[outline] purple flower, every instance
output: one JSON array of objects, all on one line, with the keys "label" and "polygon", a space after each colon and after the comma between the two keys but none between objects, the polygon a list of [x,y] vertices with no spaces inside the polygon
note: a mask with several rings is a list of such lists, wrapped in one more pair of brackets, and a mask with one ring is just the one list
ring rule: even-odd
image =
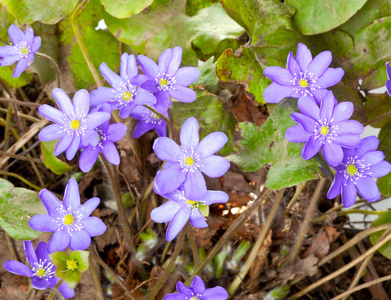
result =
[{"label": "purple flower", "polygon": [[152,210],[151,217],[155,222],[162,223],[170,222],[166,234],[166,241],[172,241],[186,224],[189,219],[192,226],[199,228],[209,227],[202,212],[210,205],[216,203],[224,203],[228,201],[228,195],[221,191],[207,191],[204,197],[199,200],[195,200],[191,197],[186,197],[184,192],[181,188],[167,194],[162,194],[156,185],[154,187],[155,192],[170,200],[159,207]]},{"label": "purple flower", "polygon": [[54,151],[55,157],[65,151],[67,159],[70,160],[74,157],[80,145],[97,144],[99,137],[94,128],[110,119],[110,114],[106,112],[96,112],[88,114],[90,106],[90,96],[86,89],[80,90],[76,92],[73,98],[73,105],[67,94],[62,89],[56,88],[53,91],[53,96],[60,109],[60,111],[46,104],[42,105],[38,108],[40,114],[44,117],[55,123],[44,128],[40,132],[38,136],[41,141],[50,141],[60,139]]},{"label": "purple flower", "polygon": [[190,287],[190,288],[185,285],[181,282],[178,281],[176,286],[178,293],[167,294],[164,298],[164,300],[224,300],[228,299],[228,295],[227,291],[223,288],[219,286],[212,288],[206,290],[205,285],[201,278],[196,274]]},{"label": "purple flower", "polygon": [[[133,134],[134,138],[138,138],[148,131],[155,129],[160,137],[167,137],[167,132],[166,130],[167,126],[166,122],[157,115],[150,110],[142,106],[137,106],[130,115],[130,116],[138,120],[139,120],[134,130]],[[151,106],[168,118],[167,110],[160,104],[156,104],[155,106]]]},{"label": "purple flower", "polygon": [[306,143],[302,149],[302,157],[306,160],[313,158],[321,148],[325,159],[331,166],[335,166],[342,162],[343,156],[342,147],[352,148],[360,145],[361,139],[359,135],[363,132],[363,126],[358,122],[354,120],[348,120],[353,113],[354,107],[351,102],[343,102],[334,107],[335,98],[330,90],[323,100],[320,109],[312,97],[304,96],[298,99],[298,107],[302,113],[295,113],[291,114],[292,119],[299,124],[288,129],[285,134],[286,139],[291,142],[300,143]]},{"label": "purple flower", "polygon": [[91,106],[97,106],[108,102],[112,107],[113,110],[120,110],[120,117],[124,118],[128,117],[131,111],[138,105],[149,104],[147,105],[156,104],[156,99],[153,95],[137,85],[132,84],[130,80],[138,74],[138,69],[135,56],[124,53],[121,57],[120,76],[113,72],[104,62],[100,65],[99,69],[104,78],[107,80],[111,87],[112,88],[104,87],[99,87],[98,89],[91,92]]},{"label": "purple flower", "polygon": [[[117,142],[122,139],[125,134],[127,129],[125,124],[119,123],[109,124],[110,121],[108,120],[94,129],[97,133],[99,137],[98,144],[89,144],[82,152],[80,156],[79,163],[80,169],[84,172],[89,172],[95,163],[97,159],[100,151],[108,161],[117,166],[120,162],[120,158],[114,142]],[[104,112],[111,113],[110,105],[104,104],[98,110]]]},{"label": "purple flower", "polygon": [[71,178],[68,183],[65,190],[63,202],[60,202],[56,196],[46,189],[41,190],[39,196],[48,214],[44,214],[33,216],[29,222],[29,226],[37,231],[54,232],[48,244],[48,252],[52,253],[56,251],[64,251],[69,245],[72,250],[84,250],[88,248],[91,242],[91,237],[100,235],[104,233],[106,229],[106,225],[97,217],[89,217],[90,215],[100,203],[99,198],[95,197],[88,200],[82,205],[80,205],[80,198],[78,185],[75,179]]},{"label": "purple flower", "polygon": [[320,53],[313,59],[310,51],[304,44],[299,42],[295,59],[292,52],[290,52],[287,59],[287,69],[275,66],[268,67],[264,69],[264,74],[274,82],[266,88],[263,95],[266,102],[271,103],[277,103],[286,97],[292,97],[297,98],[308,95],[314,97],[319,105],[327,92],[326,88],[335,85],[342,79],[344,72],[341,68],[328,68],[332,60],[332,55],[330,51],[325,51]]},{"label": "purple flower", "polygon": [[182,47],[175,47],[172,49],[167,49],[163,51],[159,58],[158,65],[148,57],[141,55],[137,55],[137,60],[144,73],[143,75],[138,75],[134,80],[143,88],[154,93],[158,102],[164,107],[168,109],[171,103],[170,97],[181,102],[193,102],[197,96],[195,92],[187,87],[197,79],[200,73],[199,70],[194,67],[189,67],[179,68],[182,57]]},{"label": "purple flower", "polygon": [[15,78],[20,76],[22,72],[26,70],[26,68],[32,64],[34,60],[34,54],[37,52],[41,45],[41,38],[38,36],[34,38],[34,32],[32,28],[28,27],[25,33],[14,25],[11,25],[8,30],[9,36],[14,45],[12,46],[0,46],[0,57],[2,58],[0,62],[0,66],[7,66],[12,64],[18,61],[13,76]]},{"label": "purple flower", "polygon": [[[6,261],[4,264],[4,268],[11,273],[31,278],[31,283],[32,287],[39,290],[43,290],[55,287],[59,279],[54,276],[56,268],[51,261],[47,249],[48,245],[44,242],[40,242],[37,246],[35,252],[31,241],[24,241],[23,245],[25,252],[28,265],[22,263],[14,260]],[[59,289],[64,298],[72,298],[74,295],[74,290],[68,287],[66,283],[62,283]]]},{"label": "purple flower", "polygon": [[357,191],[362,197],[368,201],[373,202],[380,198],[380,193],[375,181],[371,178],[376,178],[384,176],[391,172],[391,164],[383,159],[386,157],[382,151],[376,151],[379,144],[378,138],[374,136],[370,136],[363,139],[359,147],[353,149],[343,148],[344,156],[342,162],[334,168],[336,172],[333,182],[328,192],[327,197],[331,200],[341,193],[342,202],[345,208],[353,205],[356,201]]},{"label": "purple flower", "polygon": [[390,96],[391,96],[391,67],[388,63],[386,68],[388,80],[387,79],[385,86],[386,84],[387,91]]},{"label": "purple flower", "polygon": [[222,132],[215,132],[208,135],[199,143],[199,126],[197,120],[192,117],[184,122],[181,129],[180,136],[181,146],[179,146],[172,140],[166,137],[160,137],[154,141],[153,148],[155,153],[159,159],[167,161],[163,169],[156,177],[155,184],[157,188],[163,195],[172,192],[183,184],[185,196],[194,200],[202,198],[207,193],[206,184],[201,172],[205,173],[207,176],[215,178],[222,176],[230,167],[230,163],[224,158],[213,154],[222,148],[228,140],[227,136]]}]

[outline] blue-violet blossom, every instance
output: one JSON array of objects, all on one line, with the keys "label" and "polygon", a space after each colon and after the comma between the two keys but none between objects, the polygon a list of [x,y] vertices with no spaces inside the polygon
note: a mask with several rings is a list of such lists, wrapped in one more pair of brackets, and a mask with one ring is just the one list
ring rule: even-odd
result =
[{"label": "blue-violet blossom", "polygon": [[153,145],[153,150],[159,159],[167,161],[162,171],[156,176],[155,183],[161,194],[166,194],[174,191],[183,184],[184,193],[186,197],[195,200],[202,198],[207,193],[205,180],[201,172],[205,173],[207,176],[215,178],[222,176],[229,168],[230,164],[227,159],[213,154],[222,148],[228,140],[226,134],[222,132],[214,132],[209,134],[199,143],[199,125],[196,119],[192,117],[183,122],[180,134],[181,147],[172,140],[166,137],[160,137],[156,139]]},{"label": "blue-violet blossom", "polygon": [[[97,145],[89,144],[82,152],[80,156],[79,163],[80,169],[84,172],[89,172],[95,163],[101,151],[104,156],[111,164],[118,165],[120,162],[120,157],[114,143],[122,139],[125,134],[127,129],[125,124],[119,123],[109,124],[109,120],[95,128],[95,130],[99,136],[99,140]],[[104,104],[98,110],[104,112],[111,113],[111,108],[109,104]]]},{"label": "blue-violet blossom", "polygon": [[90,215],[100,203],[100,199],[96,197],[90,199],[80,206],[80,198],[78,184],[73,177],[69,181],[65,189],[63,203],[52,193],[46,189],[41,190],[39,196],[48,214],[44,214],[33,216],[29,222],[30,227],[37,231],[54,232],[48,244],[48,252],[52,253],[56,251],[64,251],[69,245],[72,250],[84,250],[88,248],[91,242],[91,237],[100,235],[104,233],[106,229],[106,225],[97,217],[90,217]]},{"label": "blue-violet blossom", "polygon": [[290,52],[287,59],[287,69],[276,66],[271,66],[264,69],[264,75],[270,78],[274,82],[265,89],[263,96],[267,103],[278,103],[286,97],[291,97],[298,98],[304,96],[313,96],[319,105],[327,92],[327,88],[336,84],[342,79],[344,72],[342,68],[328,68],[332,60],[332,55],[330,51],[325,51],[320,53],[313,59],[310,51],[304,44],[299,42],[295,59],[292,52]]},{"label": "blue-violet blossom", "polygon": [[151,211],[151,217],[155,222],[162,223],[170,222],[166,232],[166,241],[172,241],[186,224],[189,219],[192,226],[199,228],[209,227],[201,211],[203,206],[208,206],[215,203],[226,203],[229,197],[225,192],[219,191],[207,191],[204,197],[198,200],[195,200],[191,197],[186,197],[183,190],[181,188],[167,194],[161,194],[157,186],[155,184],[154,189],[156,193],[161,195],[169,200],[169,201]]},{"label": "blue-violet blossom", "polygon": [[90,96],[87,90],[80,90],[76,92],[73,98],[73,105],[67,94],[62,89],[56,88],[53,91],[53,96],[60,109],[60,111],[46,104],[42,105],[38,108],[39,113],[44,117],[55,123],[44,128],[40,132],[38,136],[41,141],[50,141],[60,139],[55,148],[54,155],[56,156],[65,151],[67,159],[70,160],[74,157],[80,145],[97,144],[99,140],[99,136],[95,130],[96,127],[109,120],[111,115],[106,112],[94,112],[89,114],[90,104]]},{"label": "blue-violet blossom", "polygon": [[380,193],[375,181],[371,178],[376,178],[384,176],[391,172],[391,164],[383,159],[386,157],[382,151],[376,151],[379,144],[379,139],[374,136],[370,136],[363,139],[359,147],[351,149],[345,148],[343,149],[344,155],[343,160],[338,166],[334,167],[336,173],[332,184],[328,192],[327,197],[332,199],[341,194],[342,202],[345,208],[353,205],[356,200],[357,192],[365,199],[368,201],[373,202],[380,198]]},{"label": "blue-violet blossom", "polygon": [[91,106],[97,106],[107,102],[112,106],[112,110],[120,110],[120,117],[124,118],[128,117],[131,111],[137,106],[146,104],[151,105],[156,103],[156,98],[149,92],[135,84],[131,84],[131,79],[138,74],[138,69],[135,57],[136,56],[125,53],[121,56],[120,76],[113,72],[104,62],[100,65],[99,69],[104,78],[107,80],[111,87],[99,87],[98,89],[91,92]]},{"label": "blue-violet blossom", "polygon": [[184,284],[182,282],[178,281],[176,286],[178,293],[167,294],[164,298],[164,300],[224,300],[228,299],[228,295],[227,291],[223,288],[219,286],[212,288],[206,290],[205,285],[201,278],[197,274],[193,280],[192,284],[189,288]]},{"label": "blue-violet blossom", "polygon": [[[24,276],[31,278],[31,283],[32,287],[39,290],[43,290],[55,287],[59,279],[54,276],[56,268],[50,259],[46,243],[42,241],[38,244],[35,251],[31,241],[24,241],[23,245],[28,265],[22,263],[14,260],[6,261],[4,264],[4,268],[8,271],[14,274]],[[66,283],[62,283],[59,288],[60,291],[64,298],[72,298],[74,295],[74,290],[68,287]]]},{"label": "blue-violet blossom", "polygon": [[[160,137],[167,137],[167,126],[166,122],[152,111],[142,106],[138,106],[130,113],[130,117],[137,119],[139,121],[136,126],[133,133],[134,138],[138,138],[148,131],[155,129]],[[153,106],[151,106],[168,118],[167,108],[166,110],[160,103]]]},{"label": "blue-violet blossom", "polygon": [[299,98],[298,102],[298,106],[301,112],[291,114],[292,119],[299,124],[287,129],[285,135],[286,139],[291,142],[300,143],[306,143],[302,149],[302,157],[306,160],[313,158],[321,148],[325,160],[332,166],[338,165],[343,160],[343,152],[342,147],[353,148],[359,146],[361,139],[359,135],[363,132],[364,128],[360,123],[354,120],[348,120],[353,113],[354,107],[351,102],[343,102],[334,107],[335,98],[330,90],[323,100],[320,109],[313,98],[306,96]]},{"label": "blue-violet blossom", "polygon": [[386,88],[389,95],[391,96],[391,67],[388,63],[386,69],[388,80],[386,82]]},{"label": "blue-violet blossom", "polygon": [[28,27],[25,33],[17,27],[15,25],[11,25],[8,30],[9,37],[14,45],[0,46],[0,66],[7,66],[19,61],[13,73],[13,77],[16,78],[20,76],[22,72],[26,70],[26,68],[32,64],[34,60],[34,55],[39,49],[41,45],[41,38],[38,36],[34,37],[34,32],[32,28]]},{"label": "blue-violet blossom", "polygon": [[182,48],[178,46],[171,49],[167,49],[162,52],[157,65],[152,59],[142,55],[137,55],[137,60],[144,73],[145,74],[139,75],[135,78],[135,82],[139,83],[141,87],[149,91],[153,92],[157,99],[156,101],[168,109],[171,103],[170,97],[181,102],[193,102],[197,96],[193,90],[187,87],[197,79],[200,73],[198,69],[194,67],[184,67],[179,69],[182,58]]}]

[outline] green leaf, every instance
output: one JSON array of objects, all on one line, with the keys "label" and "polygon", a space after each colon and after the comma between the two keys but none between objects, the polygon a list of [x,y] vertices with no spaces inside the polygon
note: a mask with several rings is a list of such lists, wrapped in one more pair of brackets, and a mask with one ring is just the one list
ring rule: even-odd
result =
[{"label": "green leaf", "polygon": [[385,155],[385,159],[389,161],[391,161],[391,122],[388,122],[388,123],[384,125],[380,131],[378,136],[379,140],[379,145],[378,150],[383,151]]},{"label": "green leaf", "polygon": [[55,156],[53,154],[55,147],[58,142],[58,140],[54,140],[56,141],[45,142],[41,142],[41,149],[42,153],[43,161],[46,167],[48,168],[54,173],[58,175],[61,175],[68,171],[72,170],[73,168],[74,167],[70,166],[59,159]]},{"label": "green leaf", "polygon": [[214,3],[218,3],[220,1],[218,0],[187,0],[186,3],[186,13],[190,16],[194,16],[200,9],[205,8],[210,6]]},{"label": "green leaf", "polygon": [[81,272],[77,269],[75,269],[69,277],[65,278],[64,277],[64,282],[72,289],[74,289],[77,285],[79,282],[81,278]]},{"label": "green leaf", "polygon": [[248,248],[251,246],[251,242],[247,241],[242,241],[237,248],[234,253],[231,260],[235,260],[240,261],[244,256],[247,252]]},{"label": "green leaf", "polygon": [[293,18],[293,20],[301,34],[306,35],[312,35],[322,33],[330,30],[344,23],[349,19],[364,5],[367,0],[344,1],[336,0],[312,0],[310,3],[306,0],[286,0],[285,3],[290,6],[291,6],[297,10]]},{"label": "green leaf", "polygon": [[22,87],[28,84],[31,80],[33,76],[33,74],[28,74],[24,72],[17,78],[13,78],[12,76],[14,69],[14,67],[8,66],[3,66],[5,67],[0,67],[0,78],[9,84],[10,86],[15,88]]},{"label": "green leaf", "polygon": [[227,48],[237,48],[239,45],[236,38],[244,33],[244,30],[225,13],[220,4],[214,4],[206,8],[200,9],[195,16],[190,17],[185,13],[186,7],[186,2],[181,0],[155,0],[148,10],[143,12],[128,19],[117,19],[108,14],[104,14],[104,18],[110,32],[118,38],[121,42],[128,44],[135,50],[155,60],[157,60],[163,50],[177,46],[181,46],[183,50],[182,63],[188,65],[197,65],[197,53],[201,58],[206,59],[213,55],[218,56]]},{"label": "green leaf", "polygon": [[87,270],[89,266],[89,253],[88,251],[76,250],[77,251],[73,251],[70,255],[70,259],[78,261],[77,262],[77,270],[83,272]]},{"label": "green leaf", "polygon": [[287,58],[290,51],[295,51],[299,42],[304,40],[294,28],[290,19],[294,13],[294,9],[278,1],[264,0],[247,0],[243,1],[229,0],[222,0],[223,7],[230,16],[242,26],[246,29],[251,39],[251,45],[247,44],[235,53],[229,49],[224,52],[222,56],[218,59],[216,67],[216,73],[221,81],[233,81],[243,85],[247,91],[254,95],[256,103],[265,103],[263,96],[263,92],[271,81],[263,75],[264,68],[268,66],[278,66],[285,67]]},{"label": "green leaf", "polygon": [[248,122],[239,123],[239,129],[242,139],[237,142],[236,154],[225,157],[230,161],[236,163],[246,172],[256,171],[266,164],[272,165],[267,177],[266,186],[271,189],[280,189],[284,187],[289,187],[305,181],[318,178],[322,171],[328,170],[327,164],[321,159],[316,157],[309,160],[304,160],[301,155],[301,149],[305,144],[288,142],[285,138],[285,130],[297,124],[290,117],[291,113],[298,111],[296,99],[288,98],[279,103],[264,125],[259,127],[252,123]]},{"label": "green leaf", "polygon": [[184,122],[186,120],[190,117],[195,117],[199,123],[200,131],[200,139],[213,132],[220,131],[224,132],[228,138],[228,143],[218,152],[222,155],[226,155],[232,151],[232,142],[235,126],[237,121],[233,114],[228,112],[225,109],[220,98],[204,90],[199,89],[195,89],[198,98],[192,103],[185,103],[176,101],[172,103],[171,110],[172,115],[171,119],[175,127],[179,130]]},{"label": "green leaf", "polygon": [[197,208],[198,208],[203,217],[207,217],[209,214],[209,206],[204,204],[200,202],[197,203]]},{"label": "green leaf", "polygon": [[[103,10],[102,6],[98,0],[90,0],[76,20],[76,23],[78,27],[89,56],[96,70],[97,70],[103,61],[114,71],[118,68],[120,63],[119,44],[117,40],[107,31],[95,29],[99,21],[103,18],[102,14]],[[74,80],[76,89],[80,89],[89,87],[95,84],[95,82],[83,56],[79,46],[77,42],[69,18],[60,23],[59,27],[61,32],[60,40],[62,44],[61,52],[64,53]]]},{"label": "green leaf", "polygon": [[391,2],[388,0],[368,0],[364,5],[356,14],[345,23],[338,28],[348,33],[353,37],[355,36],[358,31],[363,27],[368,25],[372,21],[378,19],[382,17],[389,16],[391,15]]},{"label": "green leaf", "polygon": [[2,6],[0,6],[0,41],[2,41],[2,42],[10,40],[8,34],[8,29],[11,24],[14,24],[15,18]]},{"label": "green leaf", "polygon": [[379,178],[378,178],[376,182],[380,192],[383,195],[391,197],[391,173],[383,177]]},{"label": "green leaf", "polygon": [[[371,227],[375,227],[380,225],[387,224],[391,223],[391,211],[389,211],[382,214],[376,219],[372,222]],[[388,242],[377,250],[386,257],[390,259],[391,257],[391,242]],[[370,235],[370,240],[372,244],[373,246],[381,236],[385,231],[386,230],[382,230],[374,233]]]},{"label": "green leaf", "polygon": [[224,82],[234,82],[242,84],[247,89],[245,90],[255,96],[255,100],[257,103],[264,104],[263,92],[271,81],[263,75],[263,69],[258,62],[254,52],[249,47],[243,46],[234,54],[231,49],[227,49],[219,58],[216,65],[216,73],[220,80]]},{"label": "green leaf", "polygon": [[217,94],[218,88],[219,79],[218,78],[215,71],[216,67],[216,62],[213,62],[214,58],[215,57],[212,57],[209,59],[200,66],[198,68],[199,72],[200,70],[200,75],[197,79],[193,84],[193,85],[198,87],[200,86],[204,89],[214,94]]},{"label": "green leaf", "polygon": [[[37,22],[32,25],[34,30],[34,34],[41,37],[41,46],[38,52],[48,55],[50,57],[58,64],[59,45],[59,39],[56,34],[57,26],[55,25],[47,25]],[[34,63],[28,68],[39,75],[41,84],[44,85],[55,80],[57,76],[55,68],[46,58],[36,55],[35,55],[34,59]]]},{"label": "green leaf", "polygon": [[150,5],[155,0],[140,0],[134,1],[114,0],[100,0],[106,11],[107,12],[114,17],[119,18],[128,18],[132,16],[141,12]]},{"label": "green leaf", "polygon": [[[382,94],[375,94],[369,93],[365,96],[367,100],[364,107],[366,116],[369,120],[375,118],[384,113],[391,111],[391,100],[390,96],[386,93]],[[381,128],[386,124],[391,121],[391,117],[381,119],[380,120],[370,124],[372,127]]]},{"label": "green leaf", "polygon": [[268,293],[272,299],[285,299],[288,295],[290,292],[290,287],[289,285],[286,285],[282,286],[275,288]]},{"label": "green leaf", "polygon": [[57,251],[50,254],[49,254],[51,262],[58,268],[62,270],[68,269],[67,268],[66,262],[69,258],[69,254],[67,252],[61,251]]},{"label": "green leaf", "polygon": [[213,262],[216,268],[216,278],[220,278],[221,275],[223,271],[225,262],[228,256],[227,246],[226,248],[225,246],[221,252],[220,252],[213,258]]},{"label": "green leaf", "polygon": [[28,224],[29,219],[34,215],[45,214],[46,212],[37,193],[33,191],[22,188],[17,188],[7,180],[0,178],[0,225],[13,239],[32,240],[43,234],[42,232],[34,231]]},{"label": "green leaf", "polygon": [[21,24],[32,23],[35,21],[39,21],[46,24],[56,24],[62,19],[68,16],[73,10],[77,4],[78,0],[52,0],[48,1],[44,0],[0,0],[0,3],[8,9],[8,10]]},{"label": "green leaf", "polygon": [[124,207],[128,208],[134,205],[134,201],[135,202],[131,193],[127,192],[129,193],[124,194],[122,197],[122,202],[124,206]]}]

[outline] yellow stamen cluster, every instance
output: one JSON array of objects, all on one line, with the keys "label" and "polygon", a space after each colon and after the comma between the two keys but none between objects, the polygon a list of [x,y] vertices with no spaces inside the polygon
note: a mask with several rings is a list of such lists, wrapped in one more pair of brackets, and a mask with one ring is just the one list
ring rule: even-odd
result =
[{"label": "yellow stamen cluster", "polygon": [[67,268],[73,270],[77,269],[77,261],[73,260],[68,260],[66,261],[67,267]]},{"label": "yellow stamen cluster", "polygon": [[28,47],[22,47],[21,49],[21,53],[24,54],[28,54],[29,52],[29,51]]},{"label": "yellow stamen cluster", "polygon": [[328,134],[329,132],[329,127],[327,126],[322,126],[321,129],[321,134],[324,136]]},{"label": "yellow stamen cluster", "polygon": [[46,272],[44,268],[39,268],[36,273],[37,276],[41,278],[44,276],[45,276]]},{"label": "yellow stamen cluster", "polygon": [[132,93],[131,94],[128,90],[126,93],[125,91],[122,95],[123,100],[128,101],[130,101],[131,100],[133,96]]},{"label": "yellow stamen cluster", "polygon": [[70,214],[67,214],[63,219],[64,224],[66,225],[70,225],[74,223],[74,216]]},{"label": "yellow stamen cluster", "polygon": [[74,120],[70,122],[70,125],[72,129],[76,130],[78,129],[80,125],[80,121],[78,120]]},{"label": "yellow stamen cluster", "polygon": [[347,169],[347,170],[349,174],[350,175],[352,176],[358,174],[358,170],[356,166],[353,164],[352,164],[348,166]]},{"label": "yellow stamen cluster", "polygon": [[299,81],[299,85],[304,88],[308,87],[309,85],[308,80],[304,79],[302,79]]},{"label": "yellow stamen cluster", "polygon": [[197,201],[187,200],[187,201],[190,205],[194,205],[197,204]]},{"label": "yellow stamen cluster", "polygon": [[165,78],[160,79],[160,83],[159,81],[160,85],[162,85],[166,86],[168,84],[168,80]]},{"label": "yellow stamen cluster", "polygon": [[192,166],[194,163],[194,159],[192,157],[188,157],[185,159],[185,163],[189,166]]}]

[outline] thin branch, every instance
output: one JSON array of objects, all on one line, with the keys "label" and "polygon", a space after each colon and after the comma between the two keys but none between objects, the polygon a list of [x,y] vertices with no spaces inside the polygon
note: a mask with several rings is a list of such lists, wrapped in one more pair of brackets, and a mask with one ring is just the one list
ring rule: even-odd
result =
[{"label": "thin branch", "polygon": [[0,175],[7,176],[11,176],[16,178],[20,180],[34,189],[38,191],[40,191],[43,189],[35,185],[21,176],[17,174],[9,172],[4,171],[0,171]]},{"label": "thin branch", "polygon": [[362,125],[365,126],[369,125],[384,118],[391,117],[391,111],[389,111],[387,112],[382,114],[374,118],[369,120],[365,123]]},{"label": "thin branch", "polygon": [[227,292],[231,295],[234,295],[236,291],[240,285],[250,269],[254,261],[257,257],[258,252],[264,241],[268,233],[273,220],[276,214],[284,193],[285,189],[281,189],[278,193],[264,225],[262,226],[262,230],[247,259],[243,266],[241,268],[239,272],[230,286]]},{"label": "thin branch", "polygon": [[325,178],[321,178],[318,183],[316,190],[312,198],[309,206],[306,213],[305,218],[302,224],[301,228],[299,232],[299,235],[293,248],[289,255],[288,264],[289,265],[293,264],[300,250],[303,241],[307,232],[309,223],[316,205],[318,199],[321,191],[324,185],[326,179]]},{"label": "thin branch", "polygon": [[369,287],[375,285],[384,281],[391,280],[391,275],[388,275],[374,280],[364,284],[360,285],[353,289],[347,291],[331,299],[332,300],[338,300],[346,296],[348,296],[355,292]]},{"label": "thin branch", "polygon": [[21,155],[9,153],[5,151],[0,150],[0,155],[2,155],[9,156],[9,157],[21,160],[30,161],[35,163],[39,163],[43,164],[43,161],[40,159],[35,158],[31,157],[29,157]]},{"label": "thin branch", "polygon": [[162,286],[166,281],[174,265],[181,248],[184,240],[185,235],[185,231],[183,228],[182,230],[179,234],[172,256],[170,257],[170,261],[163,274],[155,284],[151,290],[147,295],[145,299],[146,300],[151,300],[155,299],[156,294],[158,293]]}]

